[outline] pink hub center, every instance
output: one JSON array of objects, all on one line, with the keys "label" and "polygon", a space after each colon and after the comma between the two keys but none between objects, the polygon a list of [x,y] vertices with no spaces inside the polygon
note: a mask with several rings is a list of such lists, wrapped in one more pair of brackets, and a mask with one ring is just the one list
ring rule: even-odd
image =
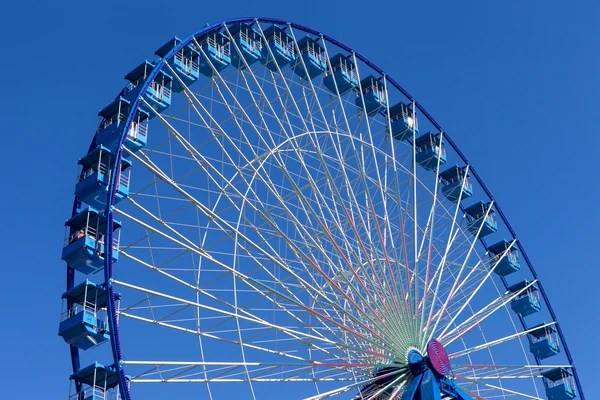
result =
[{"label": "pink hub center", "polygon": [[441,343],[435,340],[431,340],[427,346],[427,351],[429,359],[431,366],[438,375],[444,376],[448,374],[451,370],[450,363],[448,355],[446,351]]}]

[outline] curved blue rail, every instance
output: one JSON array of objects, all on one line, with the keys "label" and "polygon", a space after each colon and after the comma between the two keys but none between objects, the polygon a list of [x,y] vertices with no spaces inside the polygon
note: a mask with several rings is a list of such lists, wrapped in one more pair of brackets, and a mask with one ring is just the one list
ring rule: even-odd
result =
[{"label": "curved blue rail", "polygon": [[[366,65],[386,78],[389,83],[415,104],[416,108],[427,118],[436,129],[444,132],[444,138],[465,164],[469,166],[469,171],[483,189],[490,200],[495,199],[475,169],[469,162],[467,158],[441,126],[410,93],[397,82],[364,56],[346,45],[331,37],[309,27],[279,19],[269,18],[255,18],[247,17],[227,20],[205,27],[184,39],[159,61],[144,83],[135,101],[132,106],[126,121],[119,142],[117,161],[114,165],[109,185],[109,200],[106,207],[105,212],[108,221],[105,234],[107,244],[113,242],[113,206],[116,196],[120,171],[120,166],[123,155],[123,148],[127,135],[128,129],[135,117],[143,97],[149,86],[169,59],[199,36],[220,29],[225,24],[249,22],[263,22],[289,26],[295,29],[320,37],[330,43],[354,55]],[[125,400],[131,400],[131,395],[122,363],[123,358],[116,312],[116,305],[114,289],[112,284],[113,268],[113,257],[105,257],[104,264],[104,277],[108,295],[108,302],[107,307],[113,357],[117,370],[121,397]],[[557,318],[542,284],[538,281],[538,286],[550,314],[555,322],[565,353],[572,368],[580,398],[585,399],[573,360]],[[514,240],[518,238],[516,234],[498,203],[494,202],[495,208]],[[533,277],[537,280],[538,276],[521,242],[517,240],[517,245]],[[72,364],[75,372],[79,367],[79,354],[78,349],[71,346],[71,354]],[[73,270],[68,267],[67,278],[67,289],[73,288]],[[79,209],[80,205],[76,198],[73,210],[73,214]],[[524,319],[519,316],[523,328],[527,329]],[[506,281],[502,278],[504,285],[508,288]]]}]

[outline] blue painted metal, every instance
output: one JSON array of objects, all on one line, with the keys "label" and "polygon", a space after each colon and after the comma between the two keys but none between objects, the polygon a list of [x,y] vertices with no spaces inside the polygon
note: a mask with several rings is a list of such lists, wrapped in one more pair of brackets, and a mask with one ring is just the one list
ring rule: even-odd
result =
[{"label": "blue painted metal", "polygon": [[307,36],[297,41],[299,56],[296,61],[292,66],[293,71],[301,78],[305,80],[310,80],[325,72],[327,66],[324,48],[317,43],[317,41],[308,36]]},{"label": "blue painted metal", "polygon": [[[491,267],[493,267],[495,273],[502,277],[509,275],[520,270],[521,266],[518,260],[518,254],[516,246],[510,247],[510,243],[506,240],[503,240],[487,247],[487,251],[491,253]],[[502,259],[502,255],[507,249],[508,251]]]},{"label": "blue painted metal", "polygon": [[365,110],[368,116],[373,116],[380,112],[384,112],[387,106],[387,99],[384,90],[384,86],[374,75],[370,75],[360,81],[360,89],[362,93],[362,96],[357,96],[355,102],[358,107]]},{"label": "blue painted metal", "polygon": [[[108,149],[112,152],[115,152],[123,129],[124,129],[126,120],[130,110],[130,101],[120,96],[98,113],[103,119],[97,132],[95,141],[98,146],[102,146]],[[147,122],[149,115],[146,111],[140,110],[133,124],[128,131],[126,140],[124,144],[130,151],[135,153],[147,144]]]},{"label": "blue painted metal", "polygon": [[532,294],[528,292],[515,299],[511,302],[511,309],[521,316],[525,317],[538,312],[541,310],[541,306],[540,302],[531,295]]},{"label": "blue painted metal", "polygon": [[442,186],[442,193],[446,198],[452,202],[457,203],[460,199],[461,201],[468,198],[472,196],[473,192],[472,190],[472,186],[463,185],[463,181],[455,181]]},{"label": "blue painted metal", "polygon": [[91,302],[97,308],[104,308],[107,302],[106,291],[103,286],[87,279],[85,281],[75,286],[67,292],[63,293],[62,298],[78,304],[84,304],[87,302]]},{"label": "blue painted metal", "polygon": [[428,368],[427,361],[420,353],[415,350],[411,350],[408,355],[408,362],[411,373],[415,376],[421,374]]},{"label": "blue painted metal", "polygon": [[[117,329],[111,329],[113,355],[120,382],[120,393],[124,400],[130,400],[131,396],[126,381],[126,376],[121,364],[122,354],[114,304],[114,292],[110,280],[112,276],[112,260],[110,256],[106,259],[105,280],[108,284],[109,300],[108,306],[109,316],[109,324]],[[315,35],[320,35],[327,41],[352,54],[379,74],[385,74],[382,70],[366,58],[349,47],[331,37],[299,24],[287,23],[290,27]],[[250,23],[257,21],[282,25],[286,24],[286,21],[270,18],[238,18],[207,26],[185,40],[182,45],[187,45],[196,37],[219,29],[225,24]],[[404,94],[417,108],[438,130],[442,131],[441,127],[429,113],[397,82],[392,77],[387,77],[387,82]],[[571,354],[566,344],[560,325],[556,324],[557,329],[563,343],[567,357],[573,368],[575,379],[581,398],[585,398],[583,394],[576,370],[574,366]],[[490,200],[493,200],[493,196],[474,168],[470,165],[470,170]],[[516,238],[515,232],[498,204],[495,202],[495,208],[512,236]],[[116,173],[112,175],[109,190],[115,200],[118,189],[115,178],[118,174],[119,169],[116,165],[113,169]],[[537,274],[529,258],[520,242],[516,242],[533,276],[537,280]],[[468,160],[449,136],[445,134],[446,139],[462,160],[469,166]],[[107,231],[107,237],[112,238],[112,213],[110,201],[107,203],[106,212],[110,225]],[[550,304],[542,285],[540,284],[540,290],[552,318],[556,322],[556,316]],[[131,122],[140,106],[140,101],[138,97],[128,118],[127,125]],[[71,356],[74,370],[79,358],[77,349],[71,346]],[[71,286],[73,269],[68,268],[67,275],[67,284]],[[150,80],[156,77],[160,71],[153,71]],[[146,82],[140,91],[144,92],[148,86]],[[118,154],[119,163],[122,156],[122,149]],[[126,139],[122,135],[121,147]],[[172,51],[164,58],[168,58],[173,55]],[[520,318],[522,325],[526,328],[524,320]],[[501,277],[503,283],[507,286],[505,279]],[[74,204],[79,202],[77,197]],[[270,57],[263,61],[268,62]],[[160,60],[159,64],[165,62]]]},{"label": "blue painted metal", "polygon": [[59,335],[68,343],[80,349],[86,350],[109,340],[106,322],[98,317],[98,311],[106,306],[106,291],[100,286],[86,279],[84,282],[76,286],[63,294],[62,298],[70,301],[71,306],[67,308],[66,317],[59,325]]},{"label": "blue painted metal", "polygon": [[[81,389],[78,389],[75,397],[79,400],[106,400],[106,392],[111,389],[115,388],[119,383],[118,374],[115,366],[105,366],[97,362],[75,372],[71,375],[70,379],[80,385]],[[125,378],[128,380],[131,378],[127,377]]]},{"label": "blue painted metal", "polygon": [[467,215],[469,220],[467,224],[467,229],[471,234],[476,235],[478,234],[478,238],[484,237],[497,231],[498,227],[497,222],[494,217],[494,210],[490,208],[490,203],[485,203],[480,201],[464,209]]},{"label": "blue painted metal", "polygon": [[446,154],[441,137],[441,135],[429,132],[420,136],[415,139],[415,146],[417,147],[416,162],[421,166],[427,170],[434,170],[439,165],[446,163]]},{"label": "blue painted metal", "polygon": [[[144,62],[134,68],[123,77],[129,82],[121,92],[121,96],[125,98],[129,102],[133,103],[138,96],[142,87],[148,76],[154,69],[154,64],[146,59]],[[155,117],[151,114],[151,118]]]},{"label": "blue painted metal", "polygon": [[249,23],[239,23],[227,28],[233,39],[233,46],[239,51],[231,51],[231,63],[238,69],[242,70],[260,60],[261,56],[262,43],[260,33]]},{"label": "blue painted metal", "polygon": [[415,350],[411,350],[408,355],[408,365],[413,376],[412,380],[404,390],[402,395],[401,400],[441,400],[442,396],[446,399],[451,398],[457,400],[473,400],[472,396],[458,386],[457,386],[452,377],[452,373],[447,353],[442,344],[437,341],[433,340],[428,343],[427,347],[428,355],[425,357]]},{"label": "blue painted metal", "polygon": [[[168,67],[166,67],[168,72],[176,76],[172,84],[173,91],[179,93],[183,91],[184,87],[181,83],[180,80],[187,86],[191,85],[199,79],[200,73],[199,67],[200,59],[200,53],[193,45],[189,44],[180,48],[175,55],[167,60]],[[170,51],[181,43],[181,39],[175,36],[155,51],[155,55],[164,58]]]},{"label": "blue painted metal", "polygon": [[215,31],[206,34],[195,40],[202,56],[200,59],[200,73],[211,78],[215,73],[215,69],[218,73],[231,64],[230,47],[229,38],[225,35],[223,33]]},{"label": "blue painted metal", "polygon": [[570,387],[567,383],[563,382],[557,384],[554,386],[546,388],[546,394],[549,400],[569,400],[574,399],[577,395],[576,389]]},{"label": "blue painted metal", "polygon": [[416,399],[421,400],[441,400],[441,392],[438,380],[432,371],[428,369],[424,372]]},{"label": "blue painted metal", "polygon": [[91,387],[97,386],[102,388],[109,389],[115,388],[118,384],[118,380],[115,366],[105,366],[100,363],[96,362],[77,371],[70,376],[70,379]]},{"label": "blue painted metal", "polygon": [[[126,158],[123,162],[118,162],[117,157],[107,148],[100,146],[80,159],[78,163],[83,167],[83,171],[79,177],[79,181],[76,185],[75,192],[78,198],[90,206],[97,209],[101,209],[105,207],[107,203],[108,191],[108,185],[111,175],[115,175],[112,171],[116,165],[120,164],[119,175],[132,165]],[[116,203],[129,195],[129,183],[128,176],[124,175],[119,181],[116,199]]]},{"label": "blue painted metal", "polygon": [[[535,295],[538,289],[535,285],[532,285],[511,301],[511,307],[515,312],[523,317],[539,312],[541,309],[541,304]],[[512,293],[519,292],[529,285],[530,281],[524,280],[509,287],[508,291]]]},{"label": "blue painted metal", "polygon": [[530,338],[530,350],[535,357],[541,360],[558,354],[560,351],[559,345],[553,337],[557,330],[552,326],[543,327],[544,324],[540,324],[538,328],[533,330],[528,334]]},{"label": "blue painted metal", "polygon": [[544,338],[534,343],[530,343],[530,350],[535,357],[539,359],[545,359],[555,355],[560,352],[559,345],[551,341],[547,338]]},{"label": "blue painted metal", "polygon": [[389,108],[389,115],[391,123],[391,132],[394,139],[401,141],[408,139],[412,139],[414,130],[414,135],[418,135],[419,129],[417,119],[415,114],[412,109],[412,107],[401,102]]},{"label": "blue painted metal", "polygon": [[473,400],[473,397],[464,390],[457,385],[455,383],[452,379],[444,378],[440,378],[440,388],[441,392],[452,397],[457,400]]},{"label": "blue painted metal", "polygon": [[[156,112],[161,113],[170,106],[172,94],[171,90],[173,78],[170,74],[165,71],[165,66],[161,64],[161,67],[149,82],[150,84],[144,92],[144,100],[149,103],[151,107],[142,102],[139,107],[150,116],[150,119],[155,117]],[[146,60],[124,76],[130,83],[126,86],[121,95],[126,99],[133,103],[137,98],[145,84],[150,73],[155,70],[155,64]]]},{"label": "blue painted metal", "polygon": [[407,387],[403,392],[401,398],[401,400],[414,400],[423,378],[423,373],[416,375],[410,382]]},{"label": "blue painted metal", "polygon": [[572,376],[572,372],[568,369],[563,367],[558,367],[551,369],[547,370],[542,373],[542,376],[550,381],[555,382],[561,380],[563,380],[571,376]]},{"label": "blue painted metal", "polygon": [[331,71],[323,78],[323,84],[333,93],[342,95],[354,89],[358,86],[358,78],[355,69],[355,64],[342,54],[339,53],[330,58]]},{"label": "blue painted metal", "polygon": [[543,376],[546,390],[546,394],[549,400],[570,400],[576,397],[577,393],[572,382],[572,373],[568,368],[558,367],[543,372],[542,375]]},{"label": "blue painted metal", "polygon": [[456,165],[439,173],[439,176],[443,186],[441,190],[443,195],[449,200],[455,203],[466,199],[472,196],[473,192],[472,186],[469,181],[468,176],[466,172],[466,168],[461,168]]},{"label": "blue painted metal", "polygon": [[276,72],[291,62],[295,60],[294,42],[292,38],[281,26],[275,24],[263,31],[266,44],[262,49],[261,56],[261,63],[274,72]]},{"label": "blue painted metal", "polygon": [[[104,259],[105,247],[104,234],[107,224],[106,218],[95,209],[90,207],[75,215],[64,224],[70,228],[65,245],[62,251],[62,259],[72,268],[84,274],[90,274],[96,272],[104,267]],[[113,249],[112,254],[113,258],[117,261],[119,256],[118,249]],[[113,221],[114,229],[119,229],[121,225],[118,221]]]},{"label": "blue painted metal", "polygon": [[70,316],[59,324],[59,335],[69,344],[83,350],[87,350],[103,343],[109,340],[108,328],[105,322],[97,317],[96,313],[89,309],[83,308],[80,311]]}]

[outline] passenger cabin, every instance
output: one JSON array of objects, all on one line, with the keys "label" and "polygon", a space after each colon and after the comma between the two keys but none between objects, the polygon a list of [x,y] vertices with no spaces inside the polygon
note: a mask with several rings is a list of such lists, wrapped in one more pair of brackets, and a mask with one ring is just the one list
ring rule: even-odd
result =
[{"label": "passenger cabin", "polygon": [[480,201],[466,208],[465,211],[468,220],[467,224],[467,228],[470,233],[480,238],[484,237],[497,231],[498,230],[498,226],[494,216],[494,210],[490,208],[490,203],[485,203]]},{"label": "passenger cabin", "polygon": [[306,36],[298,41],[299,56],[292,67],[295,73],[301,78],[305,80],[310,80],[325,72],[327,68],[327,63],[325,53],[325,49],[315,40],[308,36]]},{"label": "passenger cabin", "polygon": [[[118,157],[107,148],[99,145],[98,147],[82,158],[78,162],[82,167],[82,172],[78,177],[78,182],[76,185],[75,192],[79,199],[96,209],[104,209],[108,198],[109,184],[114,167]],[[115,203],[128,196],[129,192],[129,168],[131,164],[126,157],[122,157],[117,185],[118,184]]]},{"label": "passenger cabin", "polygon": [[109,390],[117,388],[118,384],[118,378],[117,371],[115,366],[105,366],[97,362],[81,369],[71,375],[69,379],[81,385],[81,389],[71,395],[69,399],[76,400],[108,400]]},{"label": "passenger cabin", "polygon": [[355,69],[355,64],[343,55],[344,54],[339,53],[330,58],[331,70],[323,79],[323,83],[332,93],[341,95],[346,93],[358,86],[358,78]]},{"label": "passenger cabin", "polygon": [[508,287],[508,291],[512,294],[519,293],[511,302],[511,307],[513,311],[523,317],[539,312],[541,309],[541,304],[539,299],[538,288],[526,280],[525,280]]},{"label": "passenger cabin", "polygon": [[[180,94],[184,89],[184,85],[189,87],[199,79],[200,72],[199,70],[200,54],[193,44],[191,43],[184,46],[176,52],[173,56],[169,58],[167,62],[170,67],[166,67],[166,71],[170,73],[176,73],[172,85],[172,90]],[[155,54],[164,59],[173,49],[181,44],[181,39],[174,37],[166,43],[156,50]]]},{"label": "passenger cabin", "polygon": [[555,325],[543,326],[546,324],[539,324],[528,334],[530,341],[530,350],[535,357],[539,359],[545,359],[555,355],[560,352]]},{"label": "passenger cabin", "polygon": [[266,42],[266,46],[262,46],[261,63],[274,72],[276,72],[290,63],[295,60],[294,41],[292,37],[280,27],[277,25],[271,25],[264,31],[264,35]]},{"label": "passenger cabin", "polygon": [[449,200],[452,202],[457,203],[472,196],[473,192],[472,186],[469,180],[469,175],[467,174],[466,167],[458,167],[457,165],[443,171],[439,175],[443,186],[441,190],[442,194]]},{"label": "passenger cabin", "polygon": [[562,367],[558,367],[542,372],[542,376],[544,380],[544,384],[546,389],[546,394],[549,400],[570,400],[575,398],[577,394],[572,371],[569,369]]},{"label": "passenger cabin", "polygon": [[66,310],[61,314],[61,321],[59,325],[59,335],[69,344],[83,350],[86,350],[109,340],[107,315],[104,310],[107,305],[107,299],[106,292],[102,285],[98,285],[93,282],[86,280],[63,294],[62,297],[67,304]]},{"label": "passenger cabin", "polygon": [[371,75],[360,81],[360,89],[361,91],[356,98],[355,102],[358,107],[365,110],[368,116],[373,116],[379,112],[384,111],[387,106],[387,99],[383,84],[374,76]]},{"label": "passenger cabin", "polygon": [[415,145],[417,149],[416,160],[417,164],[418,164],[427,170],[435,170],[440,165],[444,164],[446,161],[446,152],[443,146],[443,142],[440,134],[434,134],[430,132],[416,138]]},{"label": "passenger cabin", "polygon": [[195,44],[200,47],[197,50],[201,53],[199,72],[208,77],[212,77],[216,73],[221,71],[231,64],[230,45],[229,37],[218,31],[214,31],[196,39]]},{"label": "passenger cabin", "polygon": [[[140,108],[149,114],[151,118],[168,108],[171,104],[172,93],[171,90],[173,81],[172,76],[161,69],[148,87],[143,98],[145,101],[140,102]],[[122,96],[133,104],[138,96],[140,91],[150,74],[155,69],[155,64],[148,61],[144,61],[127,74],[124,78],[130,82],[123,91]]]},{"label": "passenger cabin", "polygon": [[[96,144],[107,148],[116,153],[116,151],[129,114],[131,109],[130,102],[120,96],[97,114],[103,119],[96,135]],[[128,149],[133,153],[136,152],[146,145],[147,141],[148,121],[149,115],[146,111],[139,109],[137,113],[134,117],[128,130],[124,145]]]},{"label": "passenger cabin", "polygon": [[237,68],[242,70],[260,60],[262,47],[262,42],[260,33],[250,24],[246,23],[241,23],[227,27],[233,39],[233,50],[231,53],[231,63]]},{"label": "passenger cabin", "polygon": [[389,113],[391,124],[392,137],[397,140],[402,141],[417,135],[419,131],[416,114],[413,110],[413,107],[401,102],[389,108]]},{"label": "passenger cabin", "polygon": [[[65,223],[67,231],[65,237],[65,243],[62,252],[62,259],[66,262],[68,266],[84,274],[95,273],[104,267],[105,247],[104,233],[106,232],[106,217],[93,208],[89,207],[75,215]],[[121,227],[120,221],[113,221],[113,237],[112,256],[114,261],[117,261],[119,257],[118,249],[119,241],[119,232],[115,232]]]},{"label": "passenger cabin", "polygon": [[496,274],[503,277],[518,271],[520,270],[520,264],[518,260],[518,252],[516,246],[511,246],[509,242],[504,240],[487,247],[491,257],[491,261],[490,265]]}]

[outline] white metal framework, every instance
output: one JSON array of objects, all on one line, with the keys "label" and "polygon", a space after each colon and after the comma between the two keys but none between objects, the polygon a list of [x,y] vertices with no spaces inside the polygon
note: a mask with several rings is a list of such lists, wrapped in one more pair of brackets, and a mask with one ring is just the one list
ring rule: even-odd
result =
[{"label": "white metal framework", "polygon": [[[442,342],[450,354],[455,382],[476,398],[545,398],[541,373],[553,367],[571,367],[563,361],[540,367],[529,351],[528,335],[509,303],[536,283],[535,279],[516,292],[507,292],[493,272],[497,258],[492,259],[475,235],[469,231],[461,199],[454,203],[441,196],[440,163],[430,171],[416,162],[415,130],[406,142],[393,139],[390,120],[388,109],[369,117],[361,87],[342,94],[324,87],[322,77],[334,73],[329,59],[340,50],[316,36],[328,68],[323,75],[306,81],[294,69],[308,70],[297,43],[306,33],[289,28],[295,59],[291,65],[271,70],[259,62],[218,70],[195,38],[195,46],[214,71],[189,87],[168,63],[164,68],[184,90],[174,95],[171,108],[155,115],[143,132],[149,144],[138,152],[124,154],[133,162],[128,198],[115,206],[115,215],[123,222],[119,258],[113,282],[121,296],[119,323],[132,392],[136,398],[235,398],[379,398],[377,393],[362,397],[358,390],[373,380],[374,369],[394,362],[406,366],[408,352],[414,348],[425,354],[425,346],[432,338]],[[399,398],[411,375],[406,367],[395,372],[392,398]],[[382,94],[387,105],[407,100],[381,76]],[[371,72],[352,54],[347,54],[359,82]],[[231,40],[221,51],[224,56],[242,51],[225,25],[222,32]],[[254,24],[266,51],[274,57],[264,35],[265,24]],[[420,117],[418,129],[444,135]],[[152,112],[152,105],[143,99],[141,104]],[[491,216],[493,201],[484,216]],[[499,258],[511,256],[508,249]]]}]

